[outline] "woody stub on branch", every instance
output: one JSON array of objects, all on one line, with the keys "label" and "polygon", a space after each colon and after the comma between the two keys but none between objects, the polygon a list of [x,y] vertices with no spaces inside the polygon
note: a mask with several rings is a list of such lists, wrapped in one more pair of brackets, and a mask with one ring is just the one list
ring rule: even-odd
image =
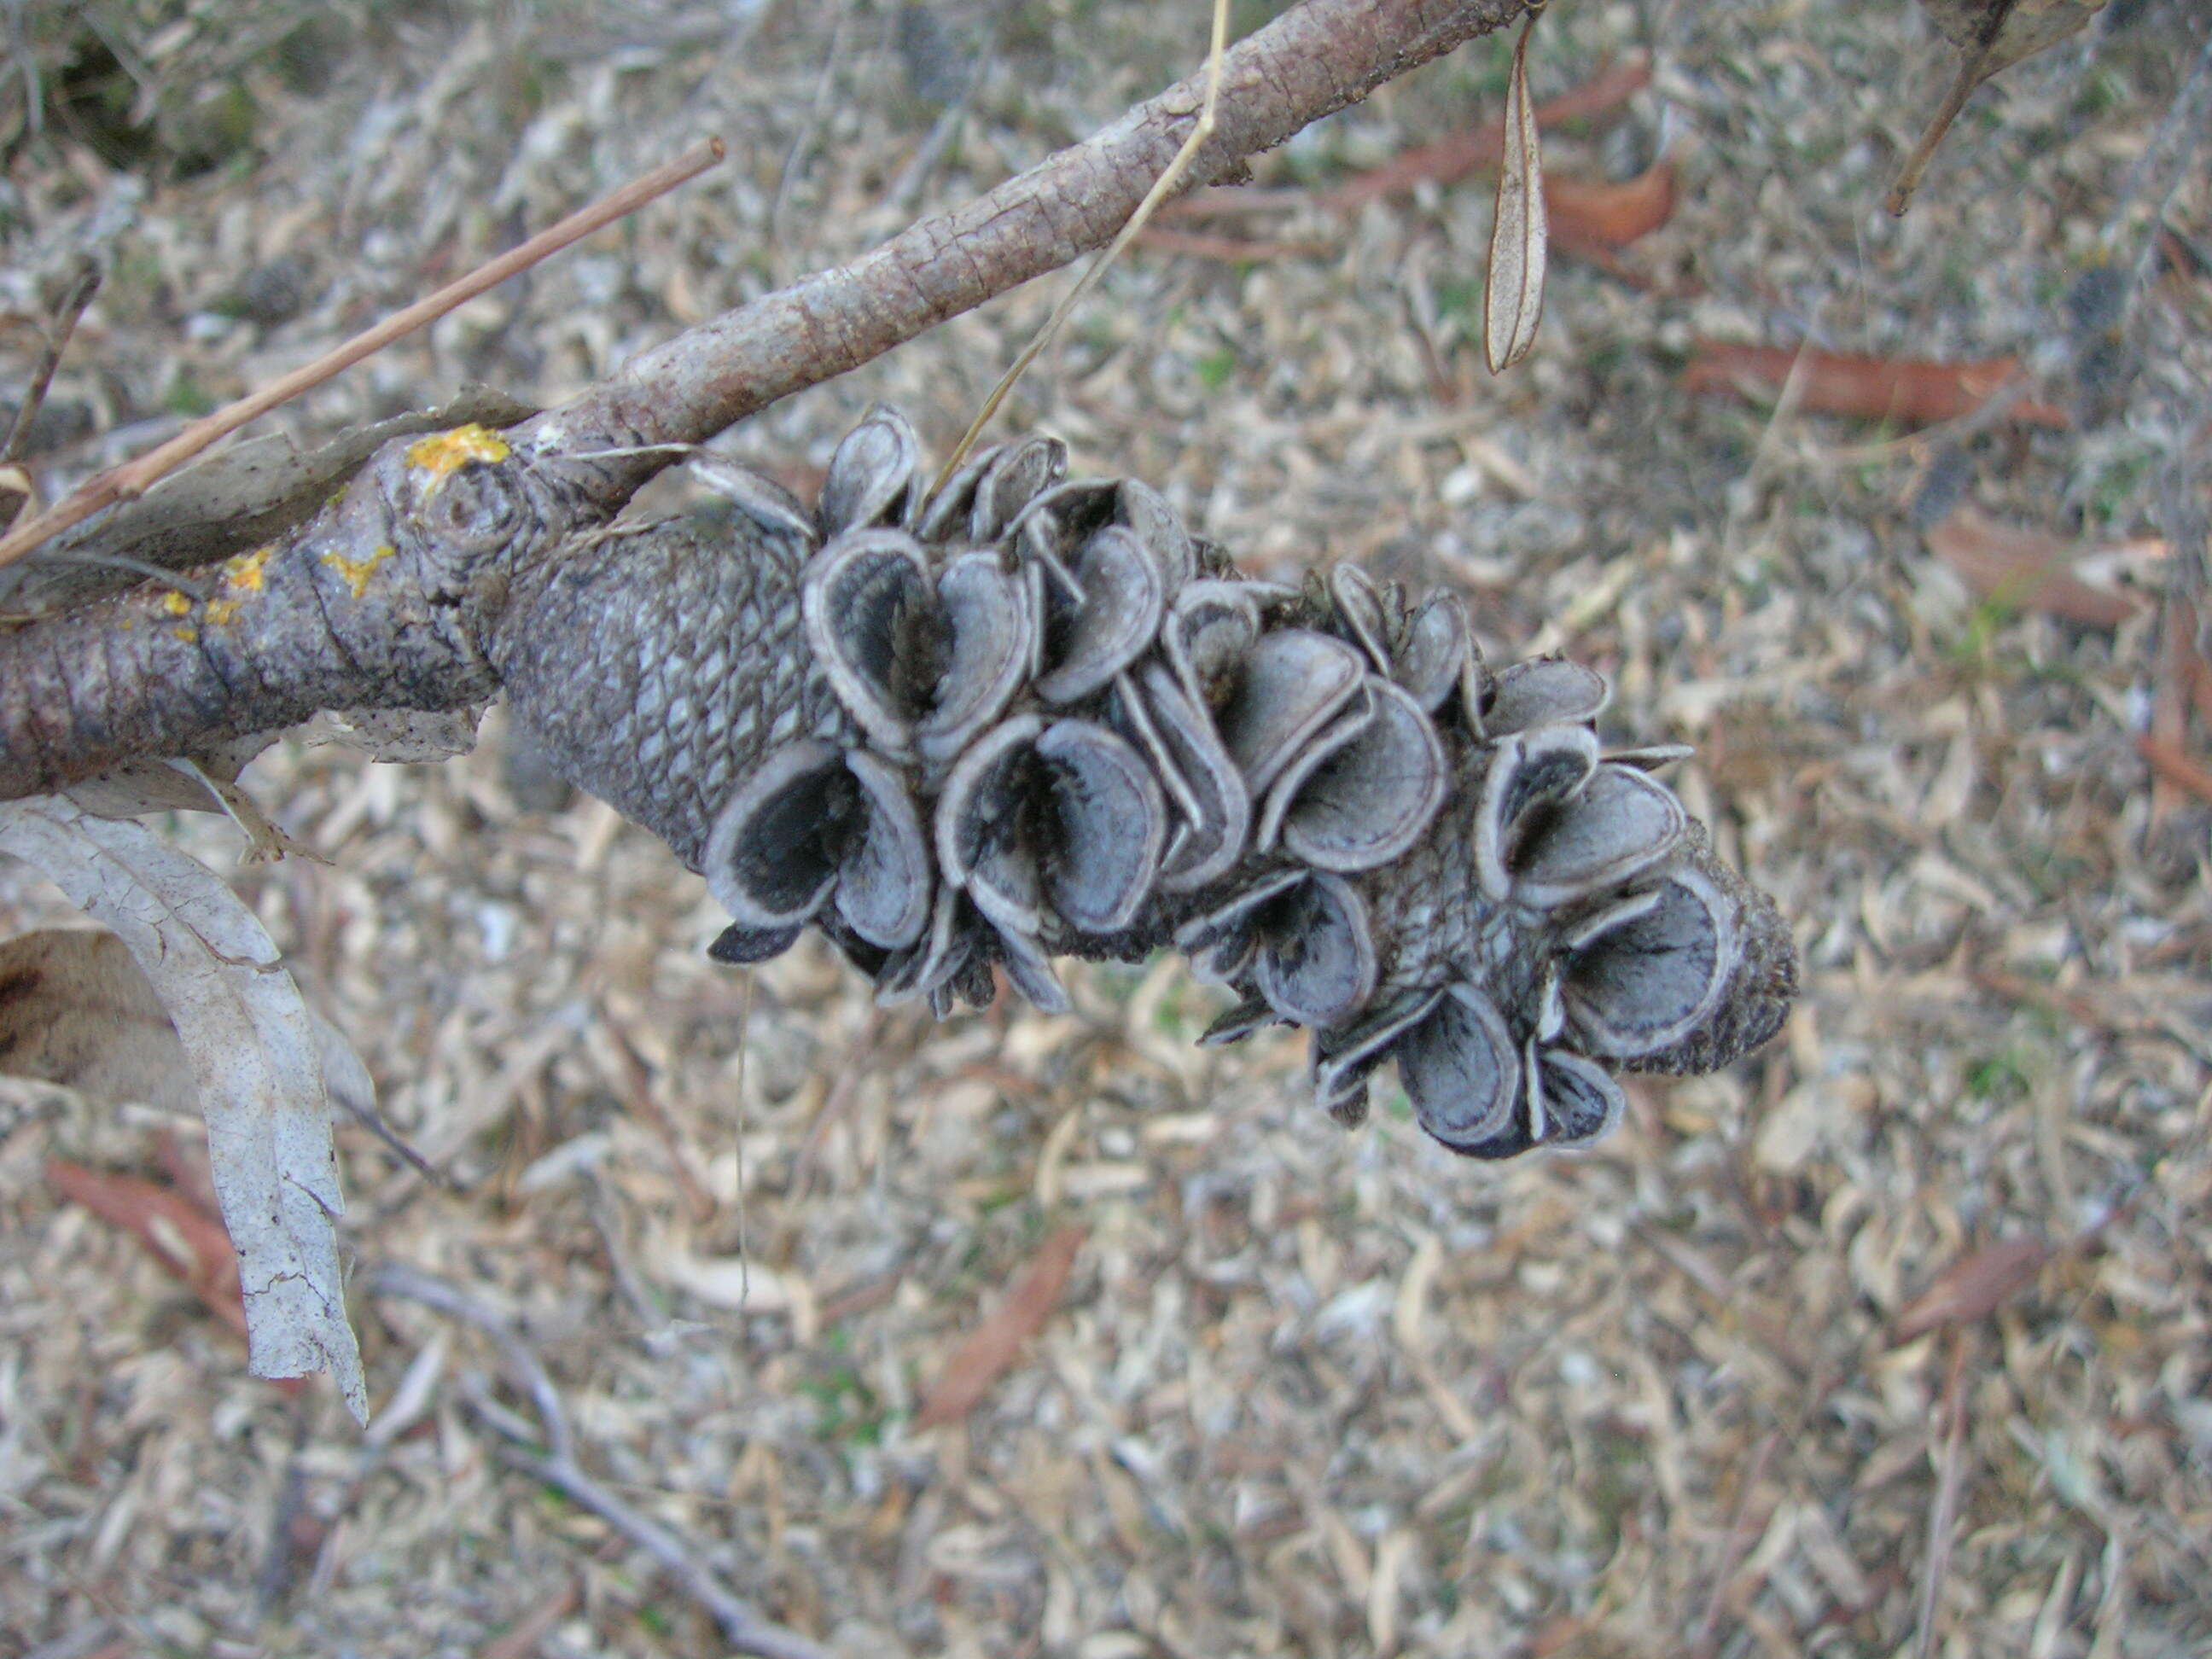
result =
[{"label": "woody stub on branch", "polygon": [[[718,507],[654,526],[612,521],[642,482],[731,423],[1109,240],[1192,134],[1205,84],[1196,76],[967,208],[672,340],[564,408],[393,437],[325,507],[274,536],[196,540],[191,569],[43,617],[0,640],[0,845],[32,858],[125,939],[173,1013],[193,1058],[262,1375],[327,1367],[362,1407],[330,1221],[337,1211],[320,1066],[300,998],[252,916],[133,823],[95,817],[155,779],[223,792],[245,756],[319,711],[459,711],[503,696],[565,775],[663,838],[731,912],[716,956],[749,963],[820,928],[889,1002],[988,1003],[1000,974],[1039,1006],[1063,1006],[1054,957],[1135,959],[1172,946],[1238,998],[1206,1040],[1233,1042],[1274,1024],[1307,1028],[1316,1101],[1346,1125],[1364,1117],[1371,1075],[1394,1060],[1422,1127],[1454,1151],[1485,1159],[1589,1142],[1620,1115],[1620,1073],[1712,1070],[1771,1036],[1796,989],[1790,933],[1772,904],[1726,866],[1656,774],[1686,750],[1600,742],[1606,681],[1565,660],[1486,664],[1456,595],[1409,595],[1342,564],[1297,588],[1247,578],[1140,481],[1069,479],[1066,450],[1042,436],[978,450],[940,477],[896,411],[876,410],[845,439],[816,503],[718,460],[697,463]],[[1189,149],[1182,183],[1224,180],[1244,158],[1466,40],[1522,16],[1515,1],[1313,0],[1220,57],[1216,118]]]}]

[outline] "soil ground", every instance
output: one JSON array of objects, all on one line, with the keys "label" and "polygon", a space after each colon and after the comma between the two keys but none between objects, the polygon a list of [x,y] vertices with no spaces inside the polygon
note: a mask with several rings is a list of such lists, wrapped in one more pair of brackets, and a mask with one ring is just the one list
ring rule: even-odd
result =
[{"label": "soil ground", "polygon": [[[1530,53],[1539,100],[1649,50],[1653,81],[1620,109],[1547,141],[1553,173],[1620,180],[1673,157],[1676,210],[1608,268],[1561,255],[1535,356],[1498,380],[1480,365],[1487,182],[1437,183],[1340,217],[1311,193],[1497,114],[1510,46],[1478,42],[1261,161],[1261,208],[1175,227],[1250,244],[1238,258],[1137,248],[1024,383],[1006,423],[1066,437],[1079,471],[1142,476],[1257,572],[1339,558],[1468,593],[1493,659],[1565,648],[1613,677],[1609,732],[1696,744],[1679,787],[1793,921],[1806,994],[1784,1038],[1724,1076],[1635,1085],[1630,1121],[1590,1155],[1473,1166],[1426,1140],[1395,1094],[1349,1136],[1310,1106],[1295,1039],[1193,1048],[1218,998],[1174,964],[1071,971],[1075,1015],[884,1013],[815,945],[744,980],[705,959],[715,907],[655,842],[538,775],[492,716],[473,755],[411,769],[287,745],[246,775],[275,819],[327,860],[244,868],[222,824],[173,826],[246,892],[375,1076],[390,1123],[453,1180],[433,1187],[350,1121],[339,1127],[356,1282],[404,1262],[513,1316],[566,1406],[580,1463],[768,1615],[845,1655],[2016,1656],[2150,1659],[2212,1650],[2212,808],[2153,774],[2136,740],[2169,704],[2155,600],[2201,554],[2139,544],[2201,505],[2212,357],[2212,187],[2167,118],[2207,29],[2196,6],[2140,3],[1982,90],[1901,223],[1880,199],[1949,73],[1942,44],[1907,7],[1615,5],[1554,6]],[[63,483],[276,373],[710,132],[731,146],[723,167],[308,397],[276,422],[310,436],[485,382],[550,404],[674,331],[989,187],[1195,66],[1204,8],[1123,0],[947,4],[288,7],[27,9],[48,131],[16,140],[4,193],[9,385],[27,366],[37,273],[102,237],[114,269],[58,383],[37,465]],[[293,1396],[246,1376],[240,1345],[131,1240],[53,1194],[45,1159],[150,1170],[189,1119],[33,1089],[0,1109],[0,1652],[62,1655],[678,1655],[715,1647],[710,1620],[633,1540],[503,1458],[483,1402],[527,1413],[498,1351],[465,1325],[389,1297],[356,1300],[378,1428],[366,1440],[320,1382]],[[2015,356],[2063,426],[1995,415],[1920,430],[1683,388],[1700,340],[1954,360]],[[1065,280],[1043,282],[729,433],[719,446],[804,489],[870,402],[902,404],[942,453]],[[2018,590],[1985,597],[1933,550],[1960,507],[2100,555],[2088,574],[2148,599],[2116,624],[2069,622]],[[1084,1230],[1058,1310],[963,1424],[912,1426],[931,1382],[1060,1229]],[[1898,1342],[1899,1312],[1978,1249],[2025,1239],[2056,1250],[1990,1317]],[[64,921],[59,897],[11,866],[0,923]]]}]

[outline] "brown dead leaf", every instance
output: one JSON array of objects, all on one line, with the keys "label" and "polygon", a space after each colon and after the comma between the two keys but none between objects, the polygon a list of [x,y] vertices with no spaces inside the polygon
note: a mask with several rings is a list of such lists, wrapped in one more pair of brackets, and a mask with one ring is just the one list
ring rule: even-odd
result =
[{"label": "brown dead leaf", "polygon": [[2212,803],[2212,769],[2197,762],[2176,745],[2146,733],[2136,737],[2136,750],[2162,780],[2192,793],[2209,803]]},{"label": "brown dead leaf", "polygon": [[0,943],[0,1071],[58,1083],[106,1103],[141,1102],[179,1114],[198,1115],[198,1095],[169,1015],[122,940],[111,932],[86,929],[50,929],[31,932]]},{"label": "brown dead leaf", "polygon": [[999,1308],[963,1342],[932,1386],[915,1421],[916,1430],[927,1430],[963,1419],[1002,1376],[1013,1366],[1024,1343],[1042,1328],[1062,1295],[1078,1250],[1088,1233],[1081,1225],[1068,1225],[1050,1235]]},{"label": "brown dead leaf", "polygon": [[1553,175],[1545,179],[1545,199],[1553,242],[1565,252],[1617,251],[1666,224],[1675,206],[1676,173],[1673,161],[1662,160],[1634,179],[1618,183],[1594,182]]},{"label": "brown dead leaf", "polygon": [[[1408,191],[1425,179],[1445,184],[1498,164],[1507,147],[1504,121],[1432,144],[1403,153],[1387,164],[1359,175],[1321,197],[1322,205],[1338,212],[1353,212],[1370,200]],[[1598,114],[1616,106],[1650,82],[1649,61],[1639,56],[1603,72],[1584,85],[1534,107],[1534,122],[1540,130]]]},{"label": "brown dead leaf", "polygon": [[1953,84],[1899,173],[1886,201],[1890,213],[1900,216],[1905,213],[1930,159],[1974,89],[1984,80],[2081,29],[2108,0],[1921,0],[1922,7],[1940,33],[1958,50],[1959,62]]},{"label": "brown dead leaf", "polygon": [[1505,112],[1505,149],[1499,173],[1487,269],[1484,338],[1485,355],[1490,371],[1495,375],[1521,362],[1534,346],[1541,317],[1547,260],[1548,228],[1539,131],[1528,100],[1526,58],[1536,15],[1531,12],[1523,26],[1512,63]]},{"label": "brown dead leaf", "polygon": [[2008,1240],[1972,1252],[1942,1272],[1923,1292],[1899,1312],[1893,1334],[1893,1344],[1899,1346],[1939,1328],[1972,1323],[1989,1316],[2032,1284],[2055,1252],[2041,1238],[2025,1237]]},{"label": "brown dead leaf", "polygon": [[2200,718],[2212,725],[2212,659],[2208,659],[2199,644],[2198,608],[2185,596],[2168,592],[2160,674],[2160,708],[2154,720],[2153,731],[2159,736],[2178,741],[2185,728],[2187,708],[2193,704]]},{"label": "brown dead leaf", "polygon": [[236,1254],[221,1222],[179,1193],[141,1178],[100,1171],[60,1159],[50,1159],[46,1167],[46,1180],[60,1194],[131,1235],[167,1270],[196,1294],[210,1311],[243,1337],[247,1334]]},{"label": "brown dead leaf", "polygon": [[213,1184],[211,1170],[203,1151],[190,1150],[171,1132],[164,1128],[156,1138],[156,1158],[172,1188],[210,1217],[220,1218],[220,1200]]},{"label": "brown dead leaf", "polygon": [[1927,531],[1925,538],[1931,551],[1960,574],[1978,594],[2018,610],[2036,611],[2087,626],[2112,628],[2142,612],[2145,601],[2130,592],[2091,582],[2073,573],[2072,565],[2096,554],[2033,527],[1996,522],[1970,507],[1960,507]]},{"label": "brown dead leaf", "polygon": [[[1758,400],[1770,400],[1796,374],[1799,407],[1804,410],[1921,425],[1961,417],[1977,411],[2007,384],[2021,368],[2016,358],[2006,357],[1954,363],[1833,353],[1809,348],[1784,349],[1700,341],[1683,377],[1684,388],[1692,392],[1722,389]],[[2072,422],[2064,411],[2050,404],[2021,398],[2004,411],[2012,420],[2055,429],[2066,429]]]},{"label": "brown dead leaf", "polygon": [[2211,799],[2201,783],[2204,772],[2186,754],[2189,714],[2192,703],[2203,720],[2212,726],[2212,667],[2198,644],[2198,618],[2196,605],[2185,595],[2171,591],[2166,597],[2159,659],[2154,682],[2149,726],[2137,749],[2153,768],[2154,778],[2151,806],[2151,826],[2160,829],[2179,805],[2176,791],[2185,791]]}]

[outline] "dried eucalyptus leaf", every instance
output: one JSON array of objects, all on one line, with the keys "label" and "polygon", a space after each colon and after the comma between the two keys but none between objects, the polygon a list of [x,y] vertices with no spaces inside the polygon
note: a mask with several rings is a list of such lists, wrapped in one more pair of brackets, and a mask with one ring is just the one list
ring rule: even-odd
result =
[{"label": "dried eucalyptus leaf", "polygon": [[1526,62],[1534,14],[1524,26],[1513,58],[1505,112],[1505,147],[1499,173],[1488,266],[1484,343],[1487,365],[1494,375],[1519,362],[1534,346],[1541,314],[1547,259],[1547,222],[1543,191],[1540,135],[1528,94]]},{"label": "dried eucalyptus leaf", "polygon": [[[258,847],[271,843],[279,853],[290,845],[234,787],[244,767],[284,734],[268,730],[228,738],[198,751],[190,757],[135,759],[72,785],[64,792],[76,805],[100,817],[130,817],[156,811],[191,811],[231,814]],[[264,838],[257,823],[269,831]]]},{"label": "dried eucalyptus leaf", "polygon": [[239,1251],[252,1373],[276,1378],[328,1369],[357,1419],[367,1420],[359,1352],[346,1319],[333,1219],[343,1212],[331,1140],[329,1098],[314,1022],[265,931],[226,884],[195,860],[166,845],[135,821],[103,820],[50,795],[0,806],[0,848],[33,862],[77,905],[117,933],[170,1014],[208,1120],[210,1167],[227,1226]]},{"label": "dried eucalyptus leaf", "polygon": [[[166,1007],[121,939],[106,930],[69,927],[37,930],[0,942],[0,1072],[60,1084],[101,1104],[142,1103],[180,1114],[199,1112],[199,1098],[186,1056]],[[331,1101],[359,1116],[376,1108],[375,1084],[344,1034],[310,1007],[319,1060]]]}]

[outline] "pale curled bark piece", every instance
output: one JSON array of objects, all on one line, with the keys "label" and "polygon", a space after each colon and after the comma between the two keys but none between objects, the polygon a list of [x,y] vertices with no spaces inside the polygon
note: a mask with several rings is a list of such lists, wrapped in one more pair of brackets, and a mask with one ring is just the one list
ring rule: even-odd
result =
[{"label": "pale curled bark piece", "polygon": [[431,763],[469,753],[475,746],[478,726],[489,704],[471,704],[462,708],[433,712],[398,708],[325,711],[289,735],[300,737],[310,745],[333,744],[361,753],[372,762],[388,763]]},{"label": "pale curled bark piece", "polygon": [[1485,353],[1493,375],[1519,362],[1534,346],[1541,315],[1547,266],[1548,228],[1543,190],[1540,134],[1528,94],[1526,59],[1534,19],[1533,13],[1525,23],[1513,58],[1505,112],[1504,153],[1498,179],[1486,295]]},{"label": "pale curled bark piece", "polygon": [[227,1226],[239,1251],[252,1374],[276,1378],[328,1369],[356,1420],[366,1421],[366,1395],[357,1346],[345,1316],[334,1221],[343,1207],[337,1180],[327,1093],[314,1023],[261,924],[220,878],[136,823],[94,817],[55,797],[37,797],[0,806],[0,848],[33,863],[76,904],[118,934],[167,1007],[184,1047],[207,1119],[211,1170]]}]

